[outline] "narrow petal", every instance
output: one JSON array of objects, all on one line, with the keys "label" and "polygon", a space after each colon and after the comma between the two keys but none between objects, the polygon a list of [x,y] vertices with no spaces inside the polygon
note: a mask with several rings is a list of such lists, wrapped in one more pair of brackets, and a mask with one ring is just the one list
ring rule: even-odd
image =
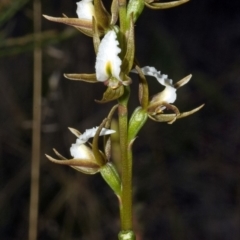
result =
[{"label": "narrow petal", "polygon": [[78,74],[74,73],[72,74],[64,74],[64,78],[65,77],[68,79],[73,80],[82,81],[90,83],[98,83],[98,81],[96,79],[96,74]]},{"label": "narrow petal", "polygon": [[175,88],[177,89],[183,86],[189,82],[192,77],[192,74],[189,74],[189,75],[185,77],[176,83],[174,85]]},{"label": "narrow petal", "polygon": [[[78,138],[76,143],[78,144],[82,144],[87,142],[89,139],[90,138],[94,137],[98,129],[98,127],[95,127],[91,129],[87,129],[83,134],[78,137],[80,138]],[[107,135],[114,133],[115,133],[115,130],[114,130],[103,128],[100,133],[100,136]]]},{"label": "narrow petal", "polygon": [[180,115],[176,116],[176,114],[161,114],[155,115],[153,116],[149,114],[148,116],[153,120],[159,122],[171,122],[174,118],[178,119],[186,117],[193,114],[201,109],[204,105],[205,104],[203,104],[198,107],[187,112],[180,113]]},{"label": "narrow petal", "polygon": [[86,19],[70,18],[68,18],[65,14],[64,17],[53,17],[46,15],[44,15],[42,16],[50,21],[61,23],[72,26],[78,29],[86,30],[90,31],[91,30],[92,32],[92,18],[91,21],[90,21]]},{"label": "narrow petal", "polygon": [[60,160],[50,157],[52,156],[47,155],[46,156],[51,162],[62,165],[67,165],[75,169],[76,170],[86,174],[93,174],[97,173],[100,169],[99,165],[93,162],[91,162],[87,159],[74,159]]},{"label": "narrow petal", "polygon": [[77,9],[76,13],[77,13],[79,19],[84,19],[92,21],[92,17],[94,16],[94,10],[93,1],[91,0],[83,0],[81,1],[80,1],[76,3],[77,5]]},{"label": "narrow petal", "polygon": [[172,80],[170,79],[168,79],[168,75],[164,74],[160,74],[162,73],[155,68],[155,67],[146,66],[142,68],[141,69],[144,75],[148,76],[152,76],[156,78],[159,83],[164,86],[168,85],[172,85]]},{"label": "narrow petal", "polygon": [[112,1],[111,10],[111,25],[115,25],[116,21],[117,23],[118,17],[119,8],[118,4],[118,0],[114,0]]},{"label": "narrow petal", "polygon": [[117,39],[117,36],[114,30],[111,30],[105,35],[100,44],[98,50],[95,68],[96,68],[96,72],[97,80],[103,82],[107,80],[112,77],[113,77],[121,81],[120,76],[120,69],[122,61],[121,60],[118,55],[121,51],[119,47],[119,43]]},{"label": "narrow petal", "polygon": [[82,134],[76,129],[68,127],[68,128],[77,138]]},{"label": "narrow petal", "polygon": [[137,64],[135,67],[136,70],[133,71],[136,71],[138,73],[139,77],[139,100],[143,109],[147,109],[149,102],[149,93],[148,84],[144,74],[143,73],[141,69]]},{"label": "narrow petal", "polygon": [[95,164],[97,163],[89,162],[89,160],[87,159],[72,159],[60,160],[53,158],[50,156],[46,154],[45,155],[51,162],[56,163],[62,165],[67,165],[72,167],[75,166],[80,167],[95,168],[99,168],[99,165]]}]

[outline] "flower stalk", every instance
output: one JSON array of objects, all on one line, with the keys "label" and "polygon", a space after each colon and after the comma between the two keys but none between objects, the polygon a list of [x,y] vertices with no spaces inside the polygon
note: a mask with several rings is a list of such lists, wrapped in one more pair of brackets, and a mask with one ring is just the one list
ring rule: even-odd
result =
[{"label": "flower stalk", "polygon": [[118,2],[119,13],[120,29],[123,34],[126,32],[127,28],[126,15],[127,17],[127,5],[126,0],[117,0]]},{"label": "flower stalk", "polygon": [[[135,35],[134,31],[135,23],[146,6],[152,9],[162,9],[174,7],[183,4],[189,0],[182,0],[164,3],[160,3],[154,0],[112,0],[111,14],[105,8],[102,0],[83,0],[77,3],[77,12],[78,18],[68,18],[65,14],[63,18],[44,15],[44,17],[51,21],[63,23],[74,27],[86,35],[93,38],[93,46],[96,53],[95,73],[69,73],[63,75],[68,79],[76,81],[81,81],[89,83],[96,83],[105,85],[106,89],[101,100],[94,100],[98,103],[105,103],[113,101],[117,101],[118,104],[114,105],[107,116],[98,127],[87,129],[82,135],[78,130],[71,128],[68,129],[77,137],[76,143],[72,144],[70,151],[72,158],[68,159],[64,157],[58,152],[54,150],[59,159],[46,155],[51,162],[63,165],[67,165],[78,171],[87,174],[95,174],[100,173],[103,178],[119,199],[121,230],[118,235],[119,240],[135,240],[136,237],[133,228],[133,194],[132,179],[133,157],[132,148],[137,135],[148,119],[151,119],[157,122],[166,122],[170,124],[174,123],[178,119],[186,117],[200,110],[203,105],[187,112],[182,112],[173,104],[177,99],[177,89],[188,83],[192,75],[187,76],[174,84],[173,80],[169,79],[167,75],[163,74],[154,67],[147,66],[141,68],[136,59],[135,52]],[[115,130],[110,129],[112,119],[116,109],[118,109],[119,139],[121,154],[121,170],[115,168],[111,155],[111,139],[110,135],[115,133]],[[132,81],[130,72],[138,74],[138,78],[139,104],[133,112],[129,120],[128,104],[130,97],[130,88]],[[149,94],[148,80],[146,76],[155,78],[164,88],[164,90],[156,94],[150,99]],[[103,135],[103,144],[98,143]],[[89,143],[89,138],[93,138],[92,143]],[[169,110],[173,113],[166,113],[165,110]],[[103,150],[98,148],[103,145]],[[119,19],[119,26],[116,24]]]},{"label": "flower stalk", "polygon": [[130,90],[127,86],[123,95],[119,100],[118,114],[119,120],[119,135],[121,154],[121,159],[122,169],[121,173],[122,183],[121,204],[120,208],[121,224],[121,229],[124,231],[132,230],[132,158],[129,158],[131,149],[128,148],[128,106],[127,106],[130,94]]}]

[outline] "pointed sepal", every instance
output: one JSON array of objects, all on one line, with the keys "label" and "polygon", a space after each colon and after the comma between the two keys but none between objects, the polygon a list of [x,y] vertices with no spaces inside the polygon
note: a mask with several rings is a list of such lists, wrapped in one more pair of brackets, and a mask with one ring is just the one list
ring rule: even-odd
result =
[{"label": "pointed sepal", "polygon": [[[86,35],[92,37],[93,35],[92,25],[92,21],[84,19],[74,18],[68,18],[65,14],[63,18],[57,17],[53,17],[45,15],[42,16],[44,17],[50,21],[61,23],[74,27]],[[102,36],[103,32],[103,31],[100,31]]]},{"label": "pointed sepal", "polygon": [[78,139],[80,135],[83,135],[76,129],[68,127],[69,131],[70,130]]},{"label": "pointed sepal", "polygon": [[117,23],[119,10],[118,0],[113,0],[111,6],[111,20],[110,24],[113,25],[115,25],[116,21]]},{"label": "pointed sepal", "polygon": [[150,8],[154,10],[166,9],[174,7],[176,7],[185,3],[189,1],[190,0],[183,0],[175,1],[164,3],[155,3],[154,1],[150,0],[145,0],[145,5]]},{"label": "pointed sepal", "polygon": [[51,162],[62,165],[66,165],[71,167],[83,173],[88,174],[94,174],[98,172],[100,168],[100,166],[95,162],[88,159],[67,159],[64,157],[54,149],[54,151],[56,154],[61,160],[56,159],[46,154],[46,156]]},{"label": "pointed sepal", "polygon": [[103,93],[103,98],[100,100],[95,100],[96,102],[101,103],[105,103],[115,100],[119,98],[123,95],[124,91],[124,87],[122,86],[118,86],[120,87],[114,88],[108,87],[104,94]]},{"label": "pointed sepal", "polygon": [[183,86],[189,82],[192,77],[192,74],[189,74],[189,75],[180,80],[172,86],[175,86],[173,87],[177,89]]},{"label": "pointed sepal", "polygon": [[94,49],[96,54],[98,53],[98,49],[100,44],[100,38],[97,25],[95,18],[93,18],[93,41]]},{"label": "pointed sepal", "polygon": [[96,78],[96,74],[80,74],[75,73],[71,74],[64,74],[64,77],[70,80],[81,81],[82,81],[90,83],[98,83],[97,79]]},{"label": "pointed sepal", "polygon": [[159,122],[166,122],[170,124],[174,122],[175,120],[183,118],[191,115],[195,113],[201,109],[202,107],[203,109],[204,104],[203,104],[198,107],[189,111],[181,113],[178,113],[180,114],[176,116],[176,114],[165,114],[161,113],[154,115],[149,114],[148,116],[153,120]]},{"label": "pointed sepal", "polygon": [[101,27],[106,30],[108,29],[110,25],[111,17],[105,8],[101,0],[94,0],[94,4],[95,14],[97,20],[97,24]]}]

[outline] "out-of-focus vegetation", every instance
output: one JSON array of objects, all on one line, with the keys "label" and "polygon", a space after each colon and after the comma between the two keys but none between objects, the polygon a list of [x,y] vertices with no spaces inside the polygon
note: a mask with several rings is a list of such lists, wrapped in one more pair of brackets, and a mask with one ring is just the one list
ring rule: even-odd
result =
[{"label": "out-of-focus vegetation", "polygon": [[28,0],[21,0],[17,1],[11,0],[2,0],[0,6],[1,15],[0,18],[0,26],[1,26],[7,22],[19,11],[23,8],[26,3],[31,2]]},{"label": "out-of-focus vegetation", "polygon": [[[149,121],[140,134],[134,147],[135,156],[134,169],[135,223],[139,239],[185,240],[190,239],[200,240],[207,239],[236,240],[240,239],[240,143],[240,136],[238,104],[240,100],[240,17],[239,12],[240,4],[237,0],[221,2],[214,0],[193,1],[175,9],[160,11],[145,11],[136,25],[137,56],[142,66],[153,65],[176,81],[192,72],[193,77],[190,83],[179,91],[176,104],[180,110],[187,110],[206,102],[204,109],[191,117],[177,121],[172,126]],[[43,58],[42,127],[41,181],[39,215],[39,239],[86,239],[90,240],[113,239],[119,230],[118,209],[117,200],[99,176],[89,176],[83,175],[63,166],[57,166],[47,161],[43,153],[51,154],[53,148],[57,148],[63,155],[68,156],[71,143],[76,140],[66,127],[73,127],[82,130],[99,124],[110,108],[111,104],[99,105],[92,100],[100,98],[104,89],[101,84],[91,85],[80,82],[69,81],[63,78],[63,73],[80,72],[91,73],[94,69],[95,58],[91,40],[74,29],[42,19],[42,34],[38,36],[42,41]],[[32,0],[1,0],[0,5],[0,193],[0,239],[8,240],[17,239],[27,239],[28,226],[31,148],[33,58],[32,53],[34,45],[32,17]],[[75,16],[75,1],[63,0],[42,0],[42,13],[59,17],[63,12],[69,16]],[[158,84],[150,78],[152,95],[159,91]],[[131,106],[137,105],[137,91],[133,90]],[[133,75],[133,88],[137,86],[136,80]]]}]

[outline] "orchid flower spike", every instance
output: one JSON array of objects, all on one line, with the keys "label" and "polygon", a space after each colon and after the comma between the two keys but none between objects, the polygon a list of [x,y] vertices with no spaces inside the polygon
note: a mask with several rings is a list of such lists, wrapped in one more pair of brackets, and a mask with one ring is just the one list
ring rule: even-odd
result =
[{"label": "orchid flower spike", "polygon": [[115,30],[111,30],[107,32],[107,33],[104,37],[100,43],[97,55],[95,67],[96,71],[96,75],[97,81],[104,82],[106,82],[108,86],[114,88],[118,86],[119,82],[123,82],[122,81],[120,77],[121,67],[122,61],[118,55],[121,51]]}]

